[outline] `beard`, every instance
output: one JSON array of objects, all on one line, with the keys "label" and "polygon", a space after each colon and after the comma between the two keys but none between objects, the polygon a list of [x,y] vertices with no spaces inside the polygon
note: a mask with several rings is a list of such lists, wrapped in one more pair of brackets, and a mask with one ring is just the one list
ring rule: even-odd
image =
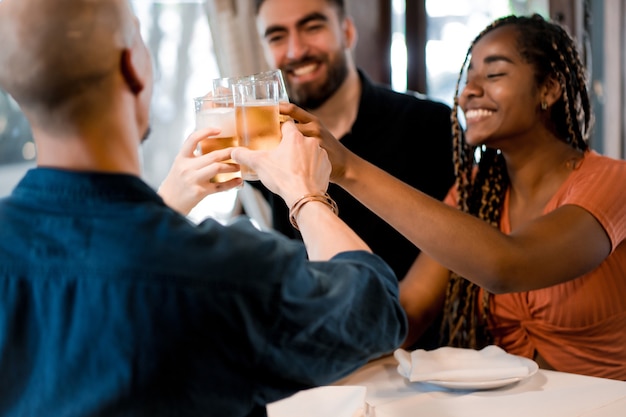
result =
[{"label": "beard", "polygon": [[348,74],[348,68],[346,54],[342,49],[340,52],[333,55],[331,60],[328,56],[320,58],[320,57],[307,56],[297,61],[292,62],[280,69],[285,73],[289,73],[292,67],[296,67],[308,62],[325,62],[328,68],[325,81],[321,84],[312,82],[301,84],[291,83],[288,76],[286,80],[286,86],[291,102],[306,110],[313,110],[318,108],[334,94],[345,80]]}]

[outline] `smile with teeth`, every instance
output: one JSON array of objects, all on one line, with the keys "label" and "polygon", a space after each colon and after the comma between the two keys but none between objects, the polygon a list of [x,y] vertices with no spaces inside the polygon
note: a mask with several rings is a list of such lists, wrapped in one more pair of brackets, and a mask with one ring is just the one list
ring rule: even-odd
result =
[{"label": "smile with teeth", "polygon": [[490,116],[494,113],[493,111],[484,109],[473,109],[465,112],[465,116],[466,120],[474,120]]},{"label": "smile with teeth", "polygon": [[299,76],[303,76],[311,73],[315,71],[318,65],[316,64],[311,64],[293,69],[293,71],[294,75]]}]

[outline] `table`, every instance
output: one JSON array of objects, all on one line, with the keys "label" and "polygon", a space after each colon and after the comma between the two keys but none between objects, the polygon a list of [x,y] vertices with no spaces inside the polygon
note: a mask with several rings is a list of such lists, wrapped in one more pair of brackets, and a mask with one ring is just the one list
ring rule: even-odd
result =
[{"label": "table", "polygon": [[530,378],[502,388],[480,391],[453,391],[423,383],[408,381],[397,372],[397,362],[393,356],[388,356],[369,363],[334,385],[354,385],[366,387],[366,402],[375,408],[375,417],[533,417],[626,417],[626,382],[552,371],[540,370]]}]

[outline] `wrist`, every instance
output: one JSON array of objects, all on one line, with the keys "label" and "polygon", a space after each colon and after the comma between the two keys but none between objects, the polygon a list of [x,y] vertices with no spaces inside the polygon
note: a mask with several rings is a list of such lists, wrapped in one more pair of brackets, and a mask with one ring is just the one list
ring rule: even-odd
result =
[{"label": "wrist", "polygon": [[295,229],[299,231],[298,222],[298,216],[302,208],[307,204],[312,202],[316,202],[321,203],[325,205],[336,215],[338,215],[338,207],[335,201],[326,193],[313,193],[309,194],[306,194],[295,200],[291,207],[289,211],[289,218],[290,222]]}]

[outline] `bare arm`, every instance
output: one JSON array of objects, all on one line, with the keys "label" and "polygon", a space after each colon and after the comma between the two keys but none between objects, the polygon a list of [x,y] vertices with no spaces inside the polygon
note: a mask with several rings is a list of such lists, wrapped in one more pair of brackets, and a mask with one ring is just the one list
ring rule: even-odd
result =
[{"label": "bare arm", "polygon": [[[283,198],[288,207],[292,207],[299,198],[307,194],[320,194],[325,192],[328,186],[331,167],[326,151],[320,148],[315,138],[307,138],[300,134],[292,122],[285,122],[282,127],[283,139],[278,147],[271,151],[252,151],[245,148],[235,148],[231,156],[239,163],[251,166],[255,170],[266,187]],[[313,201],[303,205],[297,216],[296,220],[311,260],[326,260],[341,252],[355,250],[365,250],[371,252],[368,246],[341,220],[323,203]]]},{"label": "bare arm", "polygon": [[328,133],[316,118],[303,110],[292,105],[281,109],[295,119],[302,121],[298,126],[304,134],[317,137],[328,153],[333,165],[332,179],[395,228],[428,255],[441,264],[494,293],[521,291],[542,288],[577,278],[598,266],[608,255],[611,248],[609,239],[603,228],[592,215],[578,206],[566,205],[519,228],[512,234],[506,235],[481,220],[446,205],[409,186],[350,152]]},{"label": "bare arm", "polygon": [[401,304],[407,316],[409,327],[409,331],[402,347],[407,348],[413,345],[431,324],[442,310],[450,274],[449,270],[441,266],[426,254],[421,253],[403,279],[399,284]]},{"label": "bare arm", "polygon": [[[410,187],[356,156],[348,159],[348,168],[340,185],[392,225],[426,253],[443,265],[495,293],[529,290],[546,287],[576,278],[598,266],[610,252],[610,241],[603,228],[591,214],[578,206],[564,206],[521,227],[510,235],[506,235],[481,220],[446,205]],[[389,204],[389,196],[404,196]]]}]

